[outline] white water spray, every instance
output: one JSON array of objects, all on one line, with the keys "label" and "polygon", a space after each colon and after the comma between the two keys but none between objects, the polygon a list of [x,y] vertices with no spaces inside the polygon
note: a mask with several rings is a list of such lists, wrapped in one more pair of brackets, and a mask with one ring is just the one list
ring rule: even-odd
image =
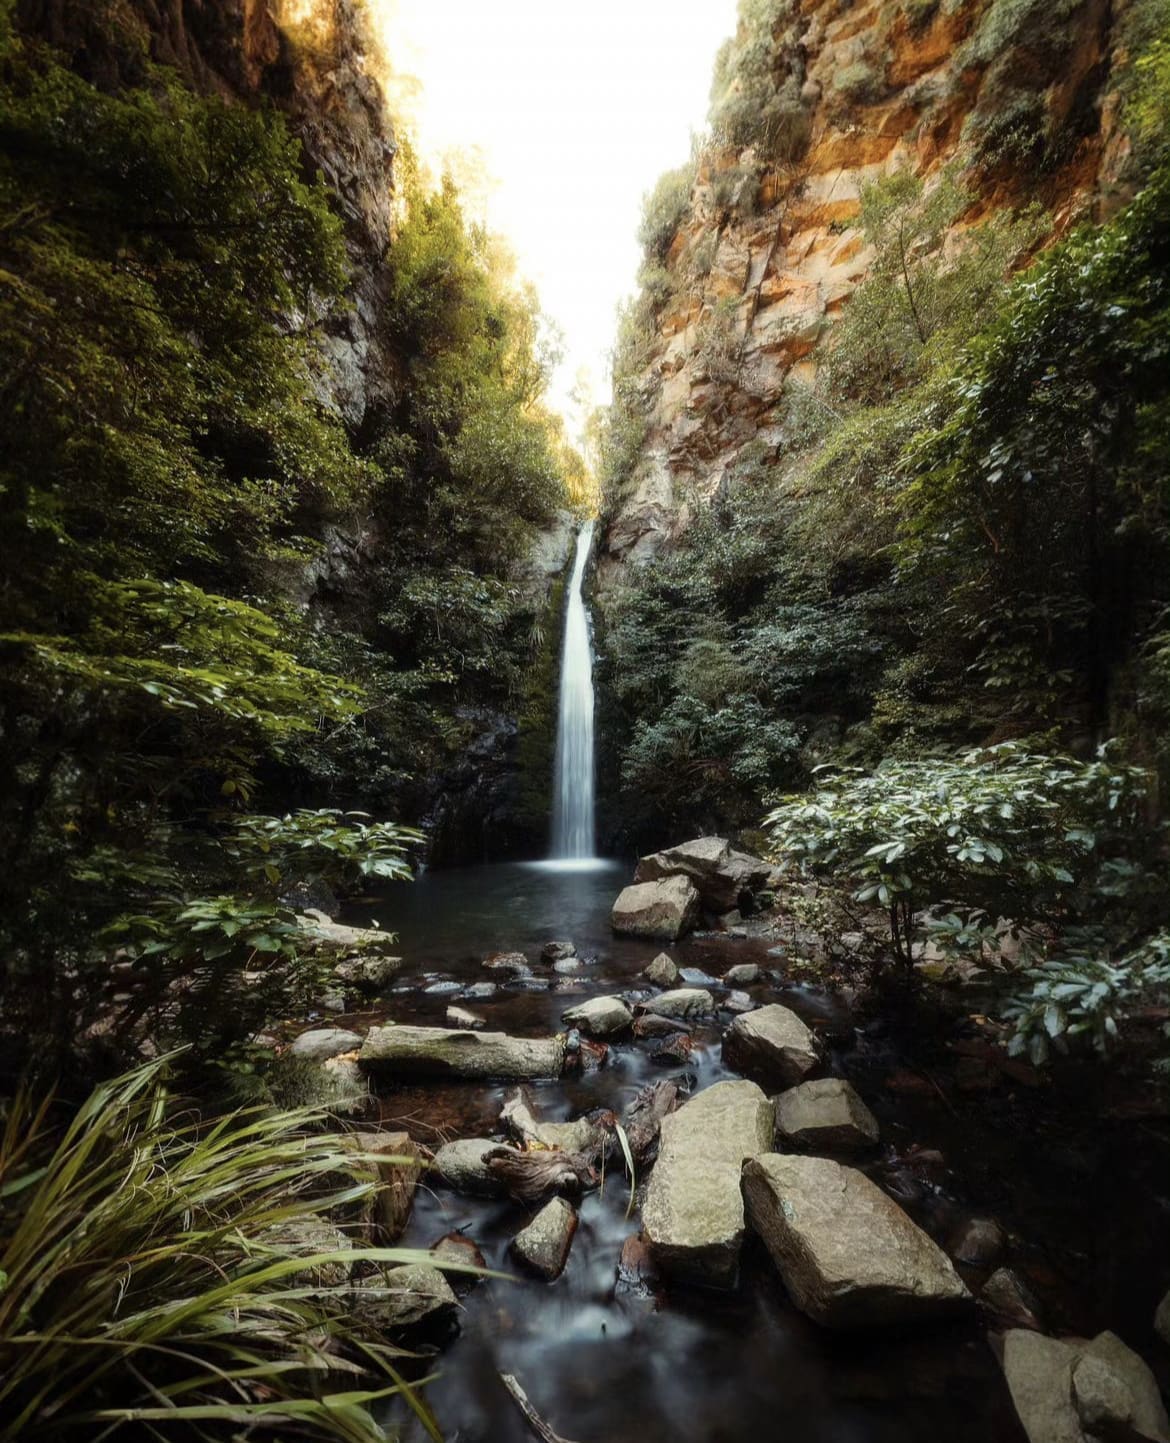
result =
[{"label": "white water spray", "polygon": [[595,798],[594,764],[594,696],[591,649],[587,616],[582,592],[583,576],[592,541],[593,521],[589,521],[578,533],[574,565],[569,587],[562,655],[555,765],[552,852],[553,860],[585,860],[594,858],[595,842],[594,814]]}]

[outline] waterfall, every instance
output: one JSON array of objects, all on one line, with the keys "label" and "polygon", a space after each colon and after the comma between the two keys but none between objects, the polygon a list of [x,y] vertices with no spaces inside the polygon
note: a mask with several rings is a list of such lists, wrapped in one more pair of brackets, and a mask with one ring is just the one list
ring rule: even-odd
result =
[{"label": "waterfall", "polygon": [[595,847],[594,808],[594,697],[591,648],[587,615],[582,590],[584,571],[592,542],[593,522],[589,521],[578,533],[565,617],[556,744],[552,838],[552,858],[556,860],[592,859]]}]

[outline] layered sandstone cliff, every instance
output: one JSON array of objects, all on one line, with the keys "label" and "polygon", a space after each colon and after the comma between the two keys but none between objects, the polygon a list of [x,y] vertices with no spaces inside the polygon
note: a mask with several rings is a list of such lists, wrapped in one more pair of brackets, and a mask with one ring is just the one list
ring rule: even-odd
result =
[{"label": "layered sandstone cliff", "polygon": [[998,208],[1039,199],[1053,234],[1116,203],[1128,145],[1116,125],[1118,98],[1112,76],[1124,57],[1126,5],[1096,0],[797,0],[772,5],[771,71],[794,99],[786,120],[797,136],[783,159],[764,161],[756,148],[708,142],[699,154],[685,211],[656,272],[660,299],[626,388],[645,438],[612,503],[599,567],[602,591],[619,583],[629,564],[645,560],[685,527],[695,505],[711,497],[745,445],[762,446],[781,462],[787,453],[782,401],[786,384],[813,385],[835,324],[874,257],[858,222],[863,186],[880,177],[907,169],[930,182],[945,169],[971,187],[973,202],[954,230]]}]

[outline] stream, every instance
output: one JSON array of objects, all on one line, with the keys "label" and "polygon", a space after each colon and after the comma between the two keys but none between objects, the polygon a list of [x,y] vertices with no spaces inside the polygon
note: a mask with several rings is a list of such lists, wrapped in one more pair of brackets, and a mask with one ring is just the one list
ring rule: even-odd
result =
[{"label": "stream", "polygon": [[[579,1443],[703,1443],[781,1436],[792,1443],[1010,1443],[1023,1437],[982,1322],[837,1336],[814,1325],[791,1305],[762,1247],[748,1241],[737,1289],[724,1294],[671,1285],[655,1293],[617,1286],[622,1241],[639,1230],[623,1174],[584,1198],[567,1269],[555,1282],[488,1280],[465,1297],[458,1335],[441,1355],[427,1395],[448,1443],[530,1443],[531,1435],[497,1375],[512,1372],[555,1432]],[[994,1216],[1008,1232],[1007,1261],[1040,1295],[1050,1325],[1069,1332],[1115,1327],[1140,1347],[1150,1231],[1165,1203],[1164,1153],[1127,1149],[1132,1188],[1114,1185],[1116,1124],[1075,1145],[1046,1113],[1048,1095],[1012,1085],[964,1091],[962,1063],[925,1038],[926,1062],[908,1058],[897,1027],[881,1016],[852,1015],[848,995],[787,983],[771,937],[694,936],[667,949],[680,966],[719,976],[735,963],[754,961],[773,971],[749,991],[755,1004],[781,1000],[800,1014],[829,1043],[829,1070],[851,1079],[882,1124],[882,1148],[864,1167],[942,1244],[971,1216]],[[347,913],[347,920],[396,929],[409,964],[379,1012],[353,1018],[363,1026],[382,1017],[441,1025],[459,987],[484,980],[481,960],[496,950],[523,950],[541,978],[534,990],[504,984],[492,998],[467,1002],[494,1028],[521,1035],[545,1035],[560,1028],[560,1012],[589,995],[632,990],[661,945],[611,936],[608,911],[629,867],[596,862],[587,866],[513,864],[431,872]],[[381,1097],[382,1121],[433,1147],[453,1137],[497,1134],[506,1086],[445,1082],[401,1085]],[[476,1241],[490,1267],[516,1274],[507,1246],[529,1217],[519,1204],[420,1188],[403,1246],[428,1247],[455,1229]],[[531,1086],[545,1121],[568,1119],[600,1106],[620,1109],[641,1085],[672,1073],[649,1060],[648,1044],[630,1039],[613,1045],[607,1065],[589,1075]],[[694,1034],[699,1045],[687,1070],[697,1091],[732,1075],[720,1058],[725,1014]],[[556,977],[538,963],[540,946],[551,939],[571,939],[587,962],[574,977]],[[393,1414],[405,1441],[424,1438],[420,1424]],[[961,1270],[974,1289],[988,1274]]]}]

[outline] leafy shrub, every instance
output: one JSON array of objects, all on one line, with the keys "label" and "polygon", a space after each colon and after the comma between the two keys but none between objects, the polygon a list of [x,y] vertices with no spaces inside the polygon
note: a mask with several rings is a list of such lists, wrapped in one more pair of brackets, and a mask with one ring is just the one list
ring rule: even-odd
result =
[{"label": "leafy shrub", "polygon": [[800,99],[801,67],[798,49],[776,33],[793,14],[792,0],[740,0],[737,34],[721,48],[714,69],[709,117],[712,138],[717,145],[741,149],[752,145],[762,161],[786,164],[796,161],[806,146],[810,132],[810,118]]},{"label": "leafy shrub", "polygon": [[663,174],[644,199],[642,219],[638,231],[638,240],[649,258],[663,260],[668,252],[689,205],[696,172],[696,162],[692,159],[682,166]]},{"label": "leafy shrub", "polygon": [[1032,754],[1007,742],[954,760],[888,761],[870,775],[854,772],[820,777],[810,797],[787,797],[770,813],[766,823],[776,855],[851,884],[858,900],[886,908],[896,958],[909,967],[922,908],[961,904],[1026,924],[1065,917],[1078,906],[1078,889],[1090,888],[1110,856],[1132,844],[1149,776],[1137,768]]},{"label": "leafy shrub", "polygon": [[[213,1440],[239,1429],[278,1427],[283,1435],[370,1441],[385,1438],[371,1405],[404,1388],[395,1366],[402,1351],[388,1344],[348,1276],[358,1256],[330,1220],[333,1211],[361,1202],[373,1184],[354,1180],[354,1155],[335,1137],[307,1132],[321,1114],[250,1112],[203,1123],[175,1105],[162,1083],[165,1058],[96,1088],[65,1127],[54,1129],[52,1103],[23,1092],[7,1106],[0,1153],[0,1439],[63,1440],[132,1434],[170,1440]],[[431,1259],[406,1249],[368,1249],[360,1257],[372,1267]]]},{"label": "leafy shrub", "polygon": [[843,67],[833,74],[833,91],[852,103],[860,103],[877,99],[880,93],[882,82],[877,70],[868,62],[858,61]]}]

